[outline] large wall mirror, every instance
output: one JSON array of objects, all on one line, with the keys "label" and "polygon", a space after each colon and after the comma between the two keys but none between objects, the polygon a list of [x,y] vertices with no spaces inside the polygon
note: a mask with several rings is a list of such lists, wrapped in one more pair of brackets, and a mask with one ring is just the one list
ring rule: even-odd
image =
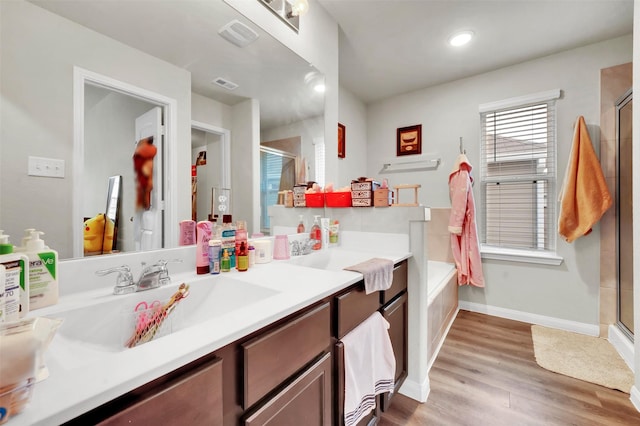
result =
[{"label": "large wall mirror", "polygon": [[[212,168],[227,167],[203,188],[202,193],[209,194],[211,185],[234,186],[234,181],[225,181],[229,169],[247,167],[237,146],[254,146],[256,159],[261,141],[300,137],[307,179],[315,180],[314,145],[324,141],[324,96],[312,89],[323,77],[316,69],[220,0],[161,2],[44,0],[0,2],[0,121],[0,226],[17,246],[26,228],[42,230],[47,244],[58,251],[62,260],[78,256],[84,220],[106,212],[110,177],[122,176],[117,252],[141,249],[127,235],[134,226],[130,209],[134,170],[133,157],[137,136],[113,117],[103,118],[93,112],[105,112],[108,105],[121,115],[144,114],[155,102],[128,99],[100,85],[85,86],[84,106],[93,113],[84,117],[82,138],[78,138],[75,117],[74,69],[79,68],[172,100],[176,109],[169,111],[160,104],[162,114],[176,125],[164,135],[175,143],[164,148],[164,159],[154,166],[164,173],[154,188],[162,188],[161,247],[176,246],[179,220],[192,218],[191,170],[203,145],[207,148],[207,164]],[[242,126],[257,118],[237,114],[237,106],[248,100],[258,100],[260,140],[249,142],[238,140]],[[29,157],[61,160],[64,165],[64,177],[31,176],[27,173]],[[243,34],[247,26],[258,38],[242,48],[217,34],[224,28],[233,38]],[[260,201],[239,190],[232,195],[237,199],[248,197],[240,206]],[[249,172],[258,177],[260,164],[252,164]],[[205,197],[201,202],[204,210],[209,203]]]}]

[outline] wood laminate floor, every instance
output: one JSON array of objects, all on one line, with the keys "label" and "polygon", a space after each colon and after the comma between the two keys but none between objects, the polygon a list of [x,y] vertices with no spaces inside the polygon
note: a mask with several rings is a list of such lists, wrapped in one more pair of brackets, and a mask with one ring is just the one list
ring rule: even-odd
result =
[{"label": "wood laminate floor", "polygon": [[489,425],[493,426],[548,425],[640,425],[640,414],[631,403],[628,394],[551,372],[537,365],[534,355],[530,324],[460,310],[429,375],[431,389],[427,403],[421,404],[400,394],[395,396],[389,411],[382,416],[379,426],[411,425]]}]

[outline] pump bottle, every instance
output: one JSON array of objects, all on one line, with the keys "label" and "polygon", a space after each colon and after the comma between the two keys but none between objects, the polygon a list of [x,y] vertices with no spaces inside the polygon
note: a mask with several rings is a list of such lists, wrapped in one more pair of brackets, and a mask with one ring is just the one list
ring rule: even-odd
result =
[{"label": "pump bottle", "polygon": [[322,247],[322,237],[321,230],[319,222],[319,215],[314,215],[314,222],[311,228],[310,235],[310,240],[317,240],[312,247],[313,250],[320,250]]},{"label": "pump bottle", "polygon": [[0,231],[0,265],[3,265],[5,269],[4,292],[4,321],[6,322],[18,320],[26,316],[29,311],[29,260],[27,256],[23,254],[13,252],[13,245],[9,243],[9,236]]},{"label": "pump bottle", "polygon": [[25,241],[25,253],[29,260],[29,309],[33,310],[56,304],[58,301],[59,290],[57,273],[58,269],[58,253],[46,246],[44,241],[39,237],[45,233],[33,230],[31,233],[31,237]]}]

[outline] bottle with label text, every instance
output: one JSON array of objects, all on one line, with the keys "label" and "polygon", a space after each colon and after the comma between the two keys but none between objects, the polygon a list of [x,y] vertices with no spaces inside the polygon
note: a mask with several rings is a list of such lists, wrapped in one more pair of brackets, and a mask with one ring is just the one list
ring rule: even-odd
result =
[{"label": "bottle with label text", "polygon": [[221,272],[229,272],[230,270],[230,258],[228,253],[226,249],[223,249],[222,256],[220,263],[220,268]]},{"label": "bottle with label text", "polygon": [[58,268],[58,253],[46,246],[44,241],[39,237],[45,233],[33,230],[30,238],[25,241],[25,253],[29,260],[29,311],[58,303],[59,290],[57,274]]},{"label": "bottle with label text", "polygon": [[247,271],[249,266],[248,251],[246,242],[242,241],[237,252],[237,267],[238,271]]},{"label": "bottle with label text", "polygon": [[245,248],[245,253],[248,247],[248,238],[246,226],[246,221],[240,220],[236,222],[235,242],[236,264],[236,268],[240,271],[239,264],[239,260],[238,258],[241,245],[244,244]]},{"label": "bottle with label text", "polygon": [[4,292],[3,300],[4,304],[3,310],[4,314],[4,321],[8,322],[18,320],[26,316],[29,311],[29,260],[27,256],[23,254],[13,252],[13,246],[9,241],[9,235],[3,235],[0,230],[0,265],[3,265],[5,269]]},{"label": "bottle with label text", "polygon": [[235,247],[235,241],[236,229],[232,221],[232,215],[223,215],[223,225],[221,231],[221,235],[222,249],[226,250],[229,260],[230,264],[230,268],[235,268],[236,264]]}]

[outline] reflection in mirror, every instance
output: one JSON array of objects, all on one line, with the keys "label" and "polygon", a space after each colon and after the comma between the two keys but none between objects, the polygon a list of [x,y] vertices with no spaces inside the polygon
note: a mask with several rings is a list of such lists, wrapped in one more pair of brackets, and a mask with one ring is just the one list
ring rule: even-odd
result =
[{"label": "reflection in mirror", "polygon": [[[174,126],[166,131],[176,141],[167,150],[162,167],[168,175],[153,185],[171,184],[164,192],[164,248],[177,247],[179,220],[191,218],[191,168],[190,125],[192,118],[228,130],[225,165],[232,171],[235,185],[245,185],[234,193],[234,218],[247,220],[254,227],[259,226],[259,218],[245,217],[256,212],[259,164],[257,152],[260,141],[300,136],[309,179],[324,171],[317,169],[313,141],[324,141],[324,95],[310,92],[309,85],[322,78],[317,70],[221,0],[156,2],[149,8],[149,3],[129,1],[17,0],[0,2],[0,25],[2,32],[0,51],[1,140],[0,175],[0,226],[15,242],[27,227],[46,232],[48,245],[57,250],[61,259],[83,256],[83,218],[96,216],[104,207],[104,186],[108,176],[122,175],[123,194],[119,233],[125,236],[133,215],[127,211],[128,186],[133,181],[132,158],[135,139],[129,141],[125,160],[110,159],[113,140],[105,130],[100,152],[92,154],[106,166],[112,166],[78,203],[73,193],[84,193],[83,182],[99,178],[88,175],[88,166],[82,168],[76,158],[84,158],[85,152],[74,152],[78,129],[74,129],[74,98],[78,93],[73,84],[73,69],[77,67],[159,94],[174,102],[169,116]],[[64,161],[66,174],[61,178],[28,177],[26,167],[29,155]],[[218,30],[235,19],[259,34],[258,40],[241,49],[218,35]],[[248,121],[241,106],[248,101],[259,104],[259,132],[245,130],[256,125],[253,117]],[[213,83],[220,76],[239,85],[232,92]],[[94,197],[100,201],[84,210],[85,197]],[[302,130],[275,135],[269,133],[296,126]],[[117,243],[119,252],[127,249],[127,239]],[[234,188],[234,182],[228,180],[224,186]],[[247,153],[253,159],[247,168]],[[320,134],[308,129],[323,128]]]},{"label": "reflection in mirror", "polygon": [[219,188],[229,188],[230,184],[229,155],[229,138],[230,134],[228,130],[193,121],[191,130],[192,188],[192,221],[212,220],[214,215],[219,213],[215,207],[214,198],[216,190],[220,192]]},{"label": "reflection in mirror", "polygon": [[[261,232],[266,235],[270,235],[270,226],[268,212],[268,206],[273,205],[277,203],[284,204],[284,199],[283,192],[291,190],[296,183],[305,181],[304,177],[300,175],[300,171],[304,170],[303,162],[300,156],[300,137],[287,140],[279,141],[275,141],[269,144],[264,142],[260,149],[260,166],[261,174],[260,178],[261,186],[261,198],[260,202],[261,212]],[[279,149],[269,148],[268,145],[277,145],[284,149]]]},{"label": "reflection in mirror", "polygon": [[[137,211],[136,202],[139,190],[144,188],[137,188],[139,176],[151,173],[145,186],[153,186],[146,195],[154,200],[151,215],[156,215],[158,202],[163,198],[158,192],[162,190],[162,185],[157,185],[162,179],[160,162],[162,149],[161,136],[157,134],[157,116],[162,113],[161,108],[150,102],[130,94],[91,84],[84,84],[84,129],[82,191],[74,196],[79,197],[78,204],[82,206],[82,217],[93,217],[102,211],[104,199],[100,189],[103,182],[115,172],[122,177],[121,206],[123,220],[120,224],[119,241],[116,252],[127,252],[139,249],[145,235],[156,233],[160,236],[155,248],[161,248],[162,225],[160,221],[152,217],[148,220],[155,223],[148,226],[148,231],[139,231],[137,239],[134,229],[140,227],[142,213]],[[145,137],[157,137],[154,145],[155,151],[160,150],[160,154],[156,153],[151,159],[139,159],[140,164],[137,171],[133,159],[135,155],[137,141]],[[88,242],[85,227],[84,242],[84,255],[93,255],[97,253],[86,248]],[[102,253],[113,253],[110,249]]]}]

